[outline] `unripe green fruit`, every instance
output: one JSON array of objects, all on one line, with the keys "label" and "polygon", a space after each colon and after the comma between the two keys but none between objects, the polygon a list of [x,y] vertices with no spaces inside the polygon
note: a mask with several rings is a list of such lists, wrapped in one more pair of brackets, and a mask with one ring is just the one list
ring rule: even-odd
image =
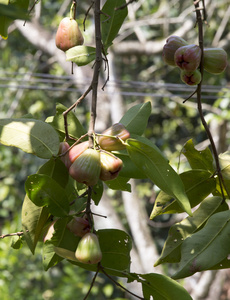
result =
[{"label": "unripe green fruit", "polygon": [[71,19],[68,17],[64,18],[63,18],[59,25],[56,36],[55,40],[57,48],[58,48],[63,51],[66,51],[71,48],[75,46],[82,45],[84,41],[84,39],[76,21],[73,19]]},{"label": "unripe green fruit", "polygon": [[118,175],[123,166],[123,163],[121,159],[109,153],[103,152],[101,152],[100,155],[101,166],[100,179],[103,181],[111,180],[115,179]]},{"label": "unripe green fruit", "polygon": [[82,237],[86,234],[90,232],[90,228],[89,221],[88,222],[87,218],[82,217],[75,217],[67,224],[67,228],[73,233],[77,236]]},{"label": "unripe green fruit", "polygon": [[195,45],[187,45],[181,47],[176,50],[174,57],[175,62],[178,67],[188,72],[192,72],[196,70],[199,67],[201,58],[201,50],[199,46]]},{"label": "unripe green fruit", "polygon": [[181,74],[180,76],[182,81],[188,85],[194,86],[192,85],[198,85],[201,81],[201,74],[199,70],[196,70],[192,72],[182,71],[181,70]]},{"label": "unripe green fruit", "polygon": [[224,49],[220,48],[207,48],[205,49],[204,50],[204,69],[210,73],[213,74],[219,74],[223,72],[227,66],[228,62],[227,61],[227,54]]},{"label": "unripe green fruit", "polygon": [[[130,137],[130,133],[129,132],[125,127],[124,125],[120,123],[116,123],[106,130],[101,134],[106,136],[100,136],[98,140],[98,142],[101,148],[107,151],[115,151],[125,149],[125,147],[119,139],[123,140],[124,141]],[[108,136],[113,136],[111,137],[106,137]]]},{"label": "unripe green fruit", "polygon": [[183,38],[176,36],[170,36],[166,41],[166,43],[163,48],[163,58],[166,64],[173,66],[176,66],[176,64],[174,60],[174,56],[177,49],[183,46],[188,45],[188,44]]},{"label": "unripe green fruit", "polygon": [[83,236],[81,240],[80,240],[75,253],[75,257],[79,260],[77,261],[87,264],[96,264],[100,262],[102,258],[102,254],[97,236],[95,234],[91,233],[87,233],[87,234]]},{"label": "unripe green fruit", "polygon": [[92,149],[87,149],[74,161],[69,170],[69,173],[72,178],[81,183],[83,183],[89,186],[91,186],[95,185],[98,181],[101,169],[100,159],[100,155],[99,151]]},{"label": "unripe green fruit", "polygon": [[229,180],[230,180],[230,151],[228,151],[219,155],[219,161],[221,169],[221,172],[224,179]]}]

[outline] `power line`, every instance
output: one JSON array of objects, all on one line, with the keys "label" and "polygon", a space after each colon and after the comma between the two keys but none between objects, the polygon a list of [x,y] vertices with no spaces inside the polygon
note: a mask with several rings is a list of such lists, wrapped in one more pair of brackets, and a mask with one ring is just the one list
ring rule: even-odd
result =
[{"label": "power line", "polygon": [[[58,92],[72,92],[81,93],[82,89],[85,89],[91,82],[91,77],[86,77],[79,81],[74,81],[73,77],[65,75],[55,75],[40,73],[36,73],[4,72],[5,73],[0,72],[0,82],[5,82],[0,84],[0,88],[4,88],[14,90],[22,89],[23,90],[38,90]],[[172,92],[174,96],[182,97],[194,91],[195,87],[186,86],[184,84],[157,82],[131,81],[116,81],[109,81],[107,84],[108,87],[116,87],[120,89],[120,94],[124,96],[135,97],[151,97],[160,98],[173,96],[171,94]],[[203,85],[202,90],[203,94],[202,98],[207,99],[214,100],[218,98],[218,93],[224,88],[230,89],[229,87],[223,86]],[[104,93],[105,94],[113,94],[117,92],[106,91],[106,87]],[[103,93],[99,89],[99,93]]]}]

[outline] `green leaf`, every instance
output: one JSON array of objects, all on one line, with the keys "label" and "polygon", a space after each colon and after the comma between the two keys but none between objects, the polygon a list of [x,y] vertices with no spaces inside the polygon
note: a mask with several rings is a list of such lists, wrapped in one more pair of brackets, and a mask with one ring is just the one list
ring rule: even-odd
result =
[{"label": "green leaf", "polygon": [[[65,134],[65,130],[64,123],[63,112],[67,110],[67,107],[59,103],[57,103],[56,108],[56,113],[52,120],[49,118],[45,121],[51,125],[58,131],[62,138],[61,138],[63,141]],[[86,131],[81,124],[72,110],[68,114],[67,118],[68,126],[68,132],[71,137],[76,139],[79,138],[86,133]]]},{"label": "green leaf", "polygon": [[54,230],[55,230],[51,239],[51,240],[46,241],[43,246],[43,266],[46,271],[50,268],[52,267],[62,260],[64,258],[58,255],[57,255],[55,251],[54,252],[55,247],[65,247],[65,245],[69,245],[67,246],[73,251],[75,251],[80,238],[76,236],[67,229],[66,226],[69,222],[69,218],[63,218],[65,219],[60,219],[55,222],[54,226]]},{"label": "green leaf", "polygon": [[[102,257],[101,264],[103,268],[106,268],[106,272],[113,275],[115,271],[122,271],[129,270],[130,264],[130,251],[132,247],[132,243],[131,239],[129,235],[123,231],[115,229],[106,229],[102,230],[98,230],[96,234],[97,234],[99,240],[100,246],[102,253]],[[58,255],[68,259],[73,263],[85,269],[93,271],[97,271],[97,265],[91,265],[87,264],[79,263],[75,257],[74,252],[67,243],[65,247],[55,247],[54,250]]]},{"label": "green leaf", "polygon": [[43,231],[44,225],[45,225],[47,221],[49,216],[49,212],[47,208],[46,207],[42,208],[37,206],[31,201],[27,195],[26,195],[23,203],[21,217],[22,215],[22,229],[24,234],[23,235],[28,246],[32,253],[34,254],[35,249],[38,241]]},{"label": "green leaf", "polygon": [[[216,178],[212,177],[210,172],[205,170],[200,170],[196,169],[194,170],[190,170],[180,174],[180,177],[184,185],[186,193],[190,202],[191,207],[195,207],[197,205],[211,193],[215,190],[216,186]],[[162,191],[158,195],[155,202],[154,207],[149,218],[152,219],[158,215],[167,213],[168,214],[179,213],[183,212],[178,202],[169,195]]]},{"label": "green leaf", "polygon": [[50,213],[55,216],[59,217],[63,217],[68,215],[69,211],[69,203],[65,191],[55,180],[48,176],[43,174],[35,174],[28,177],[26,181],[25,186],[26,192],[28,196],[35,205],[42,207],[47,206]]},{"label": "green leaf", "polygon": [[192,300],[191,296],[189,294],[179,283],[168,277],[160,274],[156,274],[152,273],[153,274],[138,274],[137,273],[138,277],[137,281],[142,283],[142,287],[144,298],[146,300],[154,299],[155,300],[170,300],[175,299]]},{"label": "green leaf", "polygon": [[69,178],[69,174],[68,170],[64,164],[60,159],[51,158],[51,159],[39,168],[38,173],[41,174],[45,174],[54,179],[58,184],[64,188],[65,188],[68,183]]},{"label": "green leaf", "polygon": [[150,146],[142,142],[133,139],[129,139],[126,141],[127,145],[126,147],[131,159],[137,166],[143,172],[162,190],[168,194],[176,198],[178,202],[182,209],[190,215],[192,215],[190,204],[187,196],[185,192],[184,186],[179,176],[169,164],[165,158],[160,152],[158,148],[153,144]]},{"label": "green leaf", "polygon": [[98,205],[100,201],[103,194],[103,188],[104,190],[103,184],[101,180],[99,180],[97,184],[93,186],[92,196],[93,202],[94,200],[95,205]]},{"label": "green leaf", "polygon": [[131,134],[142,135],[144,132],[146,128],[149,117],[151,113],[151,102],[147,102],[143,104],[138,104],[130,108],[121,119],[118,123],[122,123]]},{"label": "green leaf", "polygon": [[44,122],[37,120],[20,118],[22,119],[0,119],[0,142],[7,146],[12,146],[17,147],[21,149],[25,152],[33,154],[41,158],[46,159],[58,154],[59,146],[59,138],[57,132],[48,124]]},{"label": "green leaf", "polygon": [[124,177],[131,178],[142,179],[147,178],[145,174],[133,163],[129,156],[126,152],[121,151],[119,152],[112,152],[123,161],[123,166],[120,172],[119,171],[119,176]]},{"label": "green leaf", "polygon": [[184,146],[182,152],[186,157],[192,169],[203,169],[209,171],[213,173],[215,172],[215,169],[213,163],[213,159],[212,154],[209,148],[207,147],[206,149],[199,151],[195,149],[192,139],[190,139]]},{"label": "green leaf", "polygon": [[167,262],[168,263],[172,263],[179,262],[181,257],[180,250],[182,245],[186,238],[187,238],[202,227],[210,217],[213,214],[217,211],[217,209],[221,207],[226,210],[228,205],[222,203],[222,197],[211,197],[204,200],[196,211],[194,212],[192,217],[188,217],[182,221],[172,226],[169,231],[167,239],[165,243],[160,257],[157,261],[154,266]]},{"label": "green leaf", "polygon": [[10,3],[9,4],[9,0],[3,0],[5,1],[0,1],[0,35],[5,39],[9,38],[8,37],[8,28],[11,23],[16,19],[29,20],[29,16],[27,12],[27,9],[29,4],[29,0],[24,0],[10,1]]},{"label": "green leaf", "polygon": [[187,277],[193,275],[194,273],[209,269],[219,263],[229,255],[230,251],[230,234],[229,236],[230,228],[230,210],[217,213],[211,216],[204,228],[194,234],[189,238],[185,240],[182,246],[181,251],[181,261],[179,265],[178,271],[171,278],[177,279]]},{"label": "green leaf", "polygon": [[108,49],[109,46],[111,46],[113,41],[117,35],[126,17],[128,12],[127,7],[121,8],[123,9],[116,10],[116,8],[118,8],[127,3],[126,2],[125,0],[107,0],[102,8],[101,21],[102,41],[105,49]]},{"label": "green leaf", "polygon": [[88,46],[75,46],[66,51],[66,59],[67,61],[71,61],[75,63],[79,66],[83,66],[88,64],[94,60],[96,59],[96,48]]},{"label": "green leaf", "polygon": [[128,183],[127,183],[129,180],[130,179],[126,177],[122,177],[119,175],[118,177],[110,181],[105,181],[105,183],[110,189],[117,190],[126,191],[131,192],[131,185]]}]

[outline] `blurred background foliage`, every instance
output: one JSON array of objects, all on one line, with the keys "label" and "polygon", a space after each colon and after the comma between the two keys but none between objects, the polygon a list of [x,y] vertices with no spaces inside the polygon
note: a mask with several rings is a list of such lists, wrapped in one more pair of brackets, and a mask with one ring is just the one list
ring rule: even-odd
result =
[{"label": "blurred background foliage", "polygon": [[[119,53],[119,43],[132,42],[135,49],[137,43],[144,44],[153,41],[163,41],[176,30],[183,28],[183,16],[187,14],[195,23],[192,0],[159,1],[155,0],[141,0],[129,6],[133,13],[127,19],[113,50],[119,89],[122,96],[125,110],[135,103],[152,101],[152,112],[145,135],[155,143],[167,156],[174,167],[178,168],[178,157],[185,142],[192,137],[194,144],[205,144],[207,138],[199,120],[194,97],[183,105],[183,101],[194,90],[181,83],[179,77],[179,70],[165,65],[160,52],[149,55],[145,53]],[[73,103],[83,90],[87,88],[90,78],[85,78],[85,84],[76,86],[55,59],[33,45],[23,36],[13,23],[9,29],[9,39],[0,41],[1,60],[0,75],[0,118],[19,117],[30,113],[36,118],[44,120],[55,113],[55,103],[59,102],[67,106]],[[41,299],[63,300],[76,299],[83,299],[88,290],[93,275],[66,262],[62,262],[47,272],[43,272],[39,249],[33,257],[25,245],[18,251],[11,248],[11,238],[6,238],[0,240],[0,294],[2,300]],[[24,183],[28,175],[35,173],[41,163],[40,159],[26,154],[19,150],[0,145],[0,234],[20,231],[20,212],[24,196]],[[230,70],[229,65],[223,74],[215,76],[205,73],[204,79],[205,91],[203,99],[205,115],[211,126],[217,127],[214,137],[218,135],[219,130],[223,125],[226,131],[224,145],[219,148],[226,151],[230,141],[229,121],[230,92],[229,87]],[[212,46],[214,40],[229,53],[230,49],[229,37],[230,23],[225,24],[221,33],[219,29],[230,3],[230,1],[220,0],[213,3],[207,0],[208,23],[205,27],[205,46]],[[37,4],[38,20],[41,26],[54,35],[62,16],[68,14],[70,1],[57,1],[45,0]],[[99,276],[91,294],[88,299],[129,299],[122,291],[118,290],[104,276]],[[152,208],[154,195],[158,192],[148,180],[136,180],[138,196],[142,199],[149,214]],[[168,228],[152,226],[151,231],[160,250],[163,244]],[[113,203],[124,225],[127,225],[119,192],[111,191],[107,194],[116,199]],[[92,43],[93,21],[91,14],[87,17],[85,39],[88,44]],[[85,126],[89,116],[87,103],[83,103],[76,113]],[[78,19],[82,21],[91,1],[80,1],[78,5]],[[192,28],[185,33],[184,38],[190,43],[197,43],[197,29]],[[169,222],[169,216],[164,215],[156,219],[163,223]],[[181,159],[180,173],[189,166]],[[138,29],[143,39],[143,43],[138,38]],[[215,35],[220,32],[219,41]],[[138,21],[143,23],[140,27]]]}]

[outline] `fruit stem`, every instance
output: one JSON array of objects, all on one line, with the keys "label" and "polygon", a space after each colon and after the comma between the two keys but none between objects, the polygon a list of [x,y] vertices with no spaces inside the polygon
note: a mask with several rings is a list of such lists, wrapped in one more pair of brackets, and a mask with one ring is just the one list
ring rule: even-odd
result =
[{"label": "fruit stem", "polygon": [[75,19],[76,15],[76,11],[77,3],[75,0],[73,0],[70,10],[70,19]]}]

